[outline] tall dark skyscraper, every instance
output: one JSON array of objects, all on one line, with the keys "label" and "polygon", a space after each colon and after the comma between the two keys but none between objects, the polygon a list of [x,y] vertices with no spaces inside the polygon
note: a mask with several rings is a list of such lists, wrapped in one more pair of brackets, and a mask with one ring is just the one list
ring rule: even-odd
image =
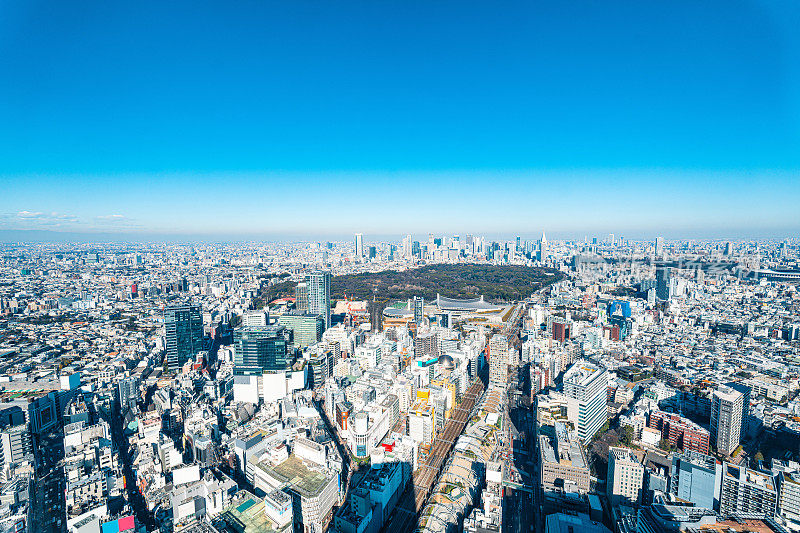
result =
[{"label": "tall dark skyscraper", "polygon": [[670,297],[671,276],[670,267],[657,267],[656,272],[656,296],[659,300],[668,301]]},{"label": "tall dark skyscraper", "polygon": [[190,358],[204,349],[204,337],[201,306],[187,304],[167,307],[165,311],[166,346],[166,360],[168,369],[177,370]]},{"label": "tall dark skyscraper", "polygon": [[234,332],[234,343],[235,347],[234,362],[234,375],[259,375],[265,372],[284,372],[287,367],[287,348],[286,327],[278,325],[270,326],[248,326],[237,328]]}]

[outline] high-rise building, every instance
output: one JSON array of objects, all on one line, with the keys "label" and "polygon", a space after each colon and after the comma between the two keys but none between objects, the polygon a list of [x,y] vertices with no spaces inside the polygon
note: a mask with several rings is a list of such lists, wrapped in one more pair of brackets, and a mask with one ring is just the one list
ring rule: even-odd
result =
[{"label": "high-rise building", "polygon": [[641,501],[644,476],[644,467],[636,456],[627,448],[612,447],[609,449],[608,470],[606,481],[608,498],[610,505],[615,507],[621,504],[636,505]]},{"label": "high-rise building", "polygon": [[424,315],[424,298],[421,296],[415,296],[413,300],[414,317],[414,321],[418,326],[422,323]]},{"label": "high-rise building", "polygon": [[364,257],[363,237],[363,233],[355,233],[355,256],[357,260]]},{"label": "high-rise building", "polygon": [[234,375],[259,375],[266,372],[285,372],[289,362],[287,358],[287,335],[285,327],[280,325],[262,327],[258,326],[248,327],[241,327],[234,330]]},{"label": "high-rise building", "polygon": [[287,328],[292,330],[293,334],[293,345],[297,348],[303,348],[318,343],[322,336],[324,325],[324,320],[321,315],[317,315],[312,313],[298,313],[289,313],[279,316],[277,322]]},{"label": "high-rise building", "polygon": [[752,391],[752,388],[744,383],[740,382],[727,382],[725,385],[741,393],[743,397],[742,406],[740,442],[744,440],[747,434],[749,427],[750,416],[749,412],[750,406],[750,399]]},{"label": "high-rise building", "polygon": [[490,384],[506,388],[508,379],[509,351],[509,345],[508,338],[502,334],[495,334],[489,341]]},{"label": "high-rise building", "polygon": [[200,305],[193,305],[188,304],[166,307],[165,312],[166,354],[167,369],[177,370],[198,352],[204,350],[204,338],[202,314]]},{"label": "high-rise building", "polygon": [[725,243],[724,255],[728,257],[732,257],[733,255],[733,243],[729,241]]},{"label": "high-rise building", "polygon": [[670,492],[682,500],[693,503],[697,508],[716,509],[719,497],[718,490],[717,478],[721,473],[721,464],[718,464],[715,458],[695,451],[691,451],[686,453],[673,455],[670,473]]},{"label": "high-rise building", "polygon": [[295,288],[295,308],[299,313],[303,313],[308,312],[309,308],[309,302],[308,283],[305,281],[300,281]]},{"label": "high-rise building", "polygon": [[542,237],[539,242],[539,249],[538,253],[537,260],[542,263],[547,259],[548,255],[548,245],[546,237],[543,230]]},{"label": "high-rise building", "polygon": [[671,271],[670,267],[658,267],[656,270],[656,297],[662,301],[669,301],[671,294]]},{"label": "high-rise building", "polygon": [[313,314],[321,315],[324,320],[324,325],[326,330],[331,326],[331,300],[330,296],[331,288],[331,274],[327,271],[315,271],[307,275],[306,282],[308,285],[308,311]]},{"label": "high-rise building", "polygon": [[578,414],[577,427],[578,437],[584,442],[588,442],[594,435],[608,420],[607,409],[607,374],[606,370],[582,359],[574,363],[565,373],[562,381],[564,395],[578,401]]},{"label": "high-rise building", "polygon": [[710,423],[711,439],[720,454],[730,455],[739,444],[741,432],[741,421],[744,397],[741,393],[727,386],[722,385],[712,394],[711,403],[711,418]]},{"label": "high-rise building", "polygon": [[407,260],[412,259],[412,234],[407,234],[403,239],[402,244],[402,248],[403,258]]},{"label": "high-rise building", "polygon": [[655,256],[658,257],[662,257],[664,252],[664,241],[663,237],[656,237],[655,244]]}]

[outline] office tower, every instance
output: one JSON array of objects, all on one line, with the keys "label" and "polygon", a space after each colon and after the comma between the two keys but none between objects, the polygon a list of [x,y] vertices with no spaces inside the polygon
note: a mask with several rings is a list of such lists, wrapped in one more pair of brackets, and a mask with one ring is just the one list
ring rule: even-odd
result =
[{"label": "office tower", "polygon": [[204,350],[204,338],[201,306],[187,304],[167,307],[165,311],[166,355],[167,369],[172,370],[177,370],[198,352]]},{"label": "office tower", "polygon": [[377,256],[377,248],[374,246],[369,246],[368,249],[368,258],[371,259],[375,259]]},{"label": "office tower", "polygon": [[671,295],[671,271],[670,267],[658,267],[656,270],[656,297],[662,301],[668,301]]},{"label": "office tower", "polygon": [[573,364],[565,373],[563,379],[563,391],[566,396],[578,401],[578,416],[577,425],[578,437],[584,442],[588,442],[594,435],[607,421],[607,374],[606,370],[582,359]]},{"label": "office tower", "polygon": [[327,271],[316,271],[309,274],[306,279],[308,286],[308,312],[315,314],[322,315],[323,317],[326,331],[330,327],[331,323],[330,297],[331,287],[331,274]]},{"label": "office tower", "polygon": [[515,250],[518,251],[522,250],[521,249],[521,240],[520,236],[516,236]]},{"label": "office tower", "polygon": [[297,312],[303,313],[308,312],[309,308],[309,299],[308,284],[306,281],[302,281],[297,284],[295,291],[295,308]]},{"label": "office tower", "polygon": [[490,376],[490,384],[506,388],[508,379],[509,351],[509,345],[508,338],[502,334],[496,334],[490,338],[488,349],[489,354]]},{"label": "office tower", "polygon": [[414,312],[414,321],[417,325],[421,324],[423,320],[424,310],[424,298],[421,296],[415,296],[413,300]]},{"label": "office tower", "polygon": [[777,511],[778,494],[774,475],[750,469],[745,466],[739,466],[725,462],[722,467],[722,479],[720,497],[720,514],[724,516],[738,515],[757,515],[763,517],[774,517]]},{"label": "office tower", "polygon": [[621,504],[634,505],[638,504],[641,500],[644,475],[644,467],[635,455],[628,448],[611,447],[609,451],[608,470],[606,481],[607,494],[610,505],[615,507]]},{"label": "office tower", "polygon": [[730,258],[733,254],[733,243],[729,241],[725,243],[724,255]]},{"label": "office tower", "polygon": [[355,233],[355,256],[357,260],[364,256],[363,239],[363,233]]},{"label": "office tower", "polygon": [[712,441],[716,446],[718,452],[729,456],[739,444],[741,432],[741,421],[744,397],[741,393],[727,386],[722,385],[712,394],[711,403],[711,413],[710,428]]},{"label": "office tower", "polygon": [[548,253],[548,245],[546,237],[543,230],[542,237],[539,242],[539,250],[537,260],[542,263],[547,259]]},{"label": "office tower", "polygon": [[657,237],[655,241],[655,256],[658,257],[662,257],[663,255],[664,241],[663,237]]},{"label": "office tower", "polygon": [[321,339],[324,328],[324,321],[321,315],[310,313],[300,313],[294,312],[279,316],[277,322],[281,325],[293,331],[293,347],[302,348],[318,343]]},{"label": "office tower", "polygon": [[609,236],[609,244],[612,246],[616,245],[615,244],[615,236],[612,232]]},{"label": "office tower", "polygon": [[721,473],[721,465],[717,463],[714,457],[693,451],[674,455],[670,472],[670,492],[678,498],[692,503],[699,507],[709,509],[717,509],[716,501],[719,497],[717,481],[717,475]]},{"label": "office tower", "polygon": [[402,242],[403,258],[407,260],[412,259],[412,236],[413,235],[409,234],[404,237]]},{"label": "office tower", "polygon": [[287,343],[285,326],[279,325],[263,326],[239,327],[234,330],[234,375],[259,375],[266,372],[276,373],[285,372],[288,364],[287,355]]},{"label": "office tower", "polygon": [[269,312],[263,309],[261,310],[257,310],[249,311],[244,313],[242,319],[242,325],[247,326],[265,326],[269,325]]},{"label": "office tower", "polygon": [[421,246],[419,242],[420,241],[413,241],[412,244],[412,256],[414,257],[421,258]]}]

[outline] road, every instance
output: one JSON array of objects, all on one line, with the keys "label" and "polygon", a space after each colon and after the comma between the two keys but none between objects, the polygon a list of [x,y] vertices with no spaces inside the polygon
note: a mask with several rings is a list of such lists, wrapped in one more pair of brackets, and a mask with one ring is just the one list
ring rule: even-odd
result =
[{"label": "road", "polygon": [[123,473],[126,483],[127,498],[133,509],[137,520],[139,524],[144,524],[149,532],[155,530],[155,522],[147,507],[146,503],[136,484],[136,478],[133,473],[131,466],[131,458],[129,454],[129,445],[127,437],[124,434],[122,426],[122,419],[118,406],[115,401],[111,423],[112,438],[119,451],[119,458],[123,466]]}]

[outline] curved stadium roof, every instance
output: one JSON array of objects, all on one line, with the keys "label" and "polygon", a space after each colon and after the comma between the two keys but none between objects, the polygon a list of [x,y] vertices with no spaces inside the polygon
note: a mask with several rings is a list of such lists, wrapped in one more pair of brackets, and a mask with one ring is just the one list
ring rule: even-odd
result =
[{"label": "curved stadium roof", "polygon": [[483,295],[479,298],[469,299],[456,299],[444,297],[437,294],[436,305],[442,310],[465,311],[479,312],[480,311],[492,311],[501,309],[501,308],[485,301]]}]

